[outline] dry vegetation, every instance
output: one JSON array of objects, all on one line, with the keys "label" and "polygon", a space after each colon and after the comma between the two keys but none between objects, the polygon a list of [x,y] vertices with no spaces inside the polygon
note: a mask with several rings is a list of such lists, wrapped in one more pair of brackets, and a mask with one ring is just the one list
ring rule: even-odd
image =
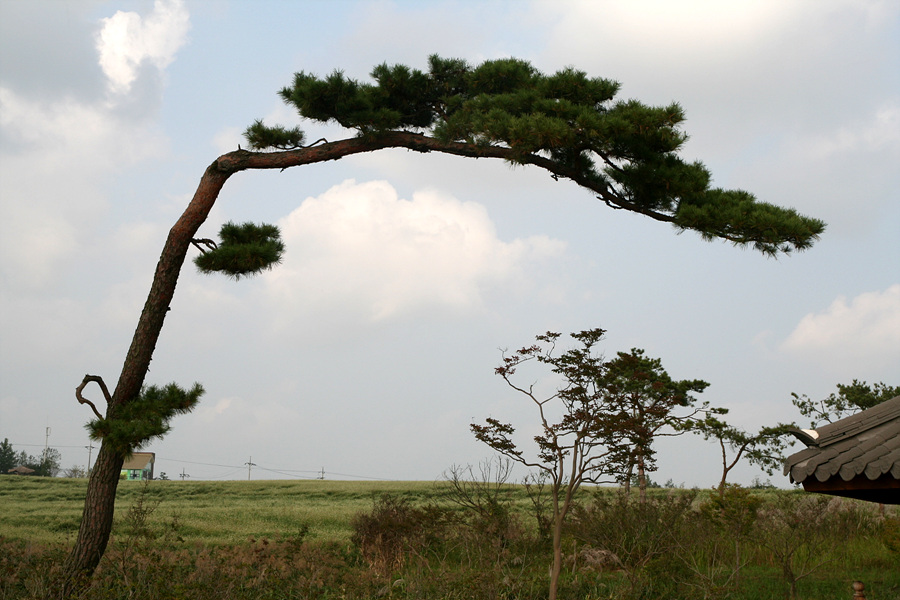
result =
[{"label": "dry vegetation", "polygon": [[[534,598],[546,598],[549,544],[538,528],[533,502],[523,486],[489,484],[466,487],[463,499],[449,482],[336,482],[330,481],[194,482],[156,481],[150,483],[122,482],[117,500],[117,521],[111,545],[91,586],[80,595],[84,600],[122,598],[325,598]],[[567,557],[559,596],[590,599],[669,598],[800,599],[851,598],[850,582],[864,580],[870,600],[900,597],[900,515],[895,509],[795,492],[731,488],[722,500],[711,491],[655,490],[646,504],[623,498],[613,490],[586,490],[579,498],[580,507],[569,523],[565,545]],[[85,480],[1,477],[0,486],[0,598],[53,598],[54,578],[76,531]]]}]

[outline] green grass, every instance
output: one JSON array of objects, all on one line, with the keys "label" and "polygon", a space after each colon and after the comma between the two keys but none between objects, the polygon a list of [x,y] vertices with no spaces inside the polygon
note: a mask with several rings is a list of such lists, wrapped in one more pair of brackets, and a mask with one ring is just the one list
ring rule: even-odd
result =
[{"label": "green grass", "polygon": [[[183,529],[181,534],[186,542],[213,545],[242,543],[251,538],[276,538],[291,534],[306,526],[312,539],[346,542],[351,534],[350,521],[355,514],[371,509],[374,500],[386,493],[406,498],[417,504],[431,502],[449,505],[450,486],[447,482],[334,481],[330,480],[218,481],[171,481],[153,480],[146,487],[147,499],[160,502],[150,519],[151,525],[162,525],[176,517]],[[0,476],[0,537],[42,544],[69,543],[77,532],[88,480],[79,479]],[[119,521],[141,492],[145,483],[137,481],[120,481],[117,492],[116,514]],[[521,486],[509,486],[510,498],[516,510],[526,512],[530,502]]]},{"label": "green grass", "polygon": [[[360,482],[315,480],[293,481],[267,481],[187,482],[154,480],[147,485],[147,500],[159,501],[158,507],[150,517],[151,524],[162,525],[176,516],[183,529],[181,535],[187,542],[211,545],[242,543],[251,538],[275,538],[290,534],[307,525],[313,539],[345,541],[351,536],[350,520],[356,513],[370,509],[374,499],[385,493],[408,497],[418,502],[446,499],[447,484],[428,482]],[[86,479],[72,479],[0,476],[0,537],[42,544],[66,543],[77,532],[87,484]],[[116,514],[119,519],[136,500],[145,484],[137,481],[121,481],[117,489]],[[521,500],[527,502],[523,493]]]},{"label": "green grass", "polygon": [[[373,568],[351,542],[353,516],[371,512],[375,500],[386,494],[406,499],[413,505],[454,506],[448,482],[359,482],[306,480],[298,481],[182,481],[119,482],[113,539],[88,599],[103,599],[130,596],[136,598],[290,598],[370,598],[397,579],[407,582],[389,595],[395,598],[546,598],[546,571],[549,560],[545,547],[528,540],[534,521],[529,515],[530,502],[522,486],[509,486],[507,498],[526,529],[505,548],[477,531],[462,534],[444,544],[408,557],[408,564],[389,574]],[[87,480],[0,476],[0,598],[41,597],[38,592],[22,596],[22,590],[45,586],[76,537]],[[871,533],[853,536],[851,531],[840,557],[799,582],[800,600],[851,599],[850,582],[857,578],[866,582],[870,600],[900,599],[900,553]],[[766,600],[785,597],[786,588],[779,569],[762,546],[746,540],[744,556],[748,561],[740,591],[729,597],[739,600]],[[589,599],[664,596],[623,595],[623,573],[587,571],[566,567],[560,597]],[[124,519],[143,494],[145,506],[157,506],[147,520],[153,531],[163,531],[177,519],[177,538],[130,541]],[[754,489],[753,494],[768,504],[786,495],[801,496],[805,493]],[[593,491],[585,488],[580,499],[589,503]],[[707,500],[708,493],[698,493],[694,507]],[[658,585],[672,579],[672,573],[666,570]],[[899,528],[890,539],[900,548]],[[673,490],[650,490],[651,494],[670,494]],[[897,507],[888,507],[888,514],[900,516]],[[571,554],[575,546],[570,538],[565,546]],[[860,503],[871,514],[877,507]],[[479,593],[463,594],[466,589],[478,589]],[[139,553],[128,549],[139,543]]]}]

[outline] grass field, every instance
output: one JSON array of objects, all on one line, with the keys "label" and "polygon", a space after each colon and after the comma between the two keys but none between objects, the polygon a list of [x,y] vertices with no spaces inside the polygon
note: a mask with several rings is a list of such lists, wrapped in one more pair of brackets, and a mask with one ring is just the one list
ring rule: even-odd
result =
[{"label": "grass field", "polygon": [[[154,481],[148,483],[145,491],[147,499],[159,503],[150,520],[159,526],[176,516],[181,526],[180,535],[186,542],[215,545],[243,543],[252,538],[280,538],[306,526],[312,539],[347,541],[351,535],[350,520],[357,513],[371,509],[374,500],[387,493],[421,502],[445,502],[450,487],[444,482],[367,482],[315,480],[289,481]],[[43,544],[64,543],[77,533],[87,483],[86,479],[74,479],[0,476],[0,537]],[[116,510],[119,517],[133,504],[144,488],[144,482],[121,481],[118,488]],[[524,506],[528,501],[524,493],[513,494],[514,501]]]},{"label": "grass field", "polygon": [[[538,537],[529,499],[522,486],[506,486],[502,502],[513,516],[500,531],[492,528],[496,524],[452,502],[453,488],[448,482],[357,482],[307,480],[299,481],[188,481],[119,482],[113,539],[92,586],[82,600],[189,598],[332,598],[537,599],[546,597],[547,545]],[[765,514],[784,500],[816,496],[793,491],[751,490],[761,507],[757,527],[743,540],[741,580],[729,580],[734,540],[703,516],[711,494],[698,492],[689,513],[677,524],[658,519],[656,529],[620,515],[600,529],[630,531],[639,544],[654,543],[652,536],[679,528],[681,541],[637,569],[623,565],[596,569],[586,564],[580,552],[591,543],[567,537],[566,550],[569,555],[560,598],[606,599],[707,598],[743,600],[769,600],[789,597],[781,566],[763,543]],[[0,600],[47,598],[51,582],[77,532],[87,480],[0,476]],[[900,510],[889,506],[882,515],[876,505],[839,500],[828,503],[821,525],[836,543],[818,548],[800,544],[797,557],[809,557],[816,568],[797,582],[797,600],[851,600],[850,582],[857,578],[867,582],[868,600],[900,600]],[[360,543],[354,517],[377,514],[376,503],[386,494],[399,501],[399,512],[381,511],[373,543]],[[127,518],[143,502],[147,528],[154,535],[138,534]],[[658,500],[690,490],[650,490]],[[583,489],[580,501],[591,506],[596,490]],[[616,498],[615,490],[606,489],[603,497]],[[689,573],[690,559],[699,570]],[[816,537],[815,528],[802,535]],[[442,507],[430,514],[426,507]]]}]

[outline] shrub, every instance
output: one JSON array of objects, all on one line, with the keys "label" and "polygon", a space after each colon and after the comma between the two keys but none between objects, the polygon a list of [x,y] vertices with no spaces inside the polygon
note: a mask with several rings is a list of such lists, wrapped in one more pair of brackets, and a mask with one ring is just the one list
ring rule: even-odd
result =
[{"label": "shrub", "polygon": [[351,526],[353,531],[351,541],[371,567],[381,575],[389,575],[399,570],[410,555],[420,555],[429,544],[439,542],[448,521],[448,515],[446,510],[435,507],[415,508],[407,499],[389,494],[383,494],[374,504],[371,512],[358,514],[352,519]]},{"label": "shrub", "polygon": [[790,598],[797,598],[797,582],[835,559],[832,552],[847,540],[835,526],[840,524],[834,513],[829,513],[828,508],[833,499],[824,496],[799,493],[778,494],[760,510],[754,533],[754,540],[769,552],[776,565],[781,569],[784,580],[788,584]]},{"label": "shrub", "polygon": [[569,530],[574,537],[591,548],[605,551],[605,559],[624,573],[627,579],[627,588],[624,592],[624,597],[666,597],[678,580],[684,578],[683,567],[675,560],[681,539],[685,532],[687,518],[693,514],[691,507],[696,494],[689,492],[679,492],[638,500],[624,493],[613,496],[597,494],[589,506],[575,508]]}]

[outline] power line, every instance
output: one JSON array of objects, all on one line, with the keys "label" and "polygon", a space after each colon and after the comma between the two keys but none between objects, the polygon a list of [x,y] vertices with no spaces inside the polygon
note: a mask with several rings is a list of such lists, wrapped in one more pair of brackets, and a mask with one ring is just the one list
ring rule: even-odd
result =
[{"label": "power line", "polygon": [[190,464],[206,466],[211,466],[227,468],[238,469],[243,469],[243,465],[227,465],[183,460],[179,459],[174,459],[157,456],[156,459],[159,460],[163,460],[171,462]]},{"label": "power line", "polygon": [[[44,447],[44,444],[22,444],[13,442],[9,442],[11,446],[15,446],[38,447]],[[84,445],[54,445],[50,448],[84,448]]]},{"label": "power line", "polygon": [[[326,475],[378,481],[393,481],[386,478],[333,472],[325,471],[324,468],[316,470],[280,469],[260,466],[256,463],[253,463],[258,469],[283,475],[300,478],[317,479],[321,479]],[[157,460],[205,466],[210,466],[240,470],[247,466],[249,472],[249,466],[247,462],[242,465],[232,465],[191,461],[179,459],[174,459],[157,456]],[[306,477],[299,475],[304,473],[315,474],[315,477]]]},{"label": "power line", "polygon": [[287,476],[302,479],[317,479],[317,477],[308,476],[302,475],[297,475],[293,473],[285,471],[281,471],[273,469],[270,469],[262,467],[257,467],[261,470],[269,472],[276,473]]},{"label": "power line", "polygon": [[235,479],[234,475],[239,472],[242,472],[242,468],[230,471],[223,474],[212,476],[206,476],[203,478],[210,480],[222,479],[223,480],[231,480]]},{"label": "power line", "polygon": [[[155,460],[186,464],[233,469],[226,474],[206,477],[210,479],[223,479],[247,467],[248,471],[248,480],[250,480],[252,467],[256,467],[261,470],[299,479],[318,480],[324,479],[326,475],[331,476],[378,481],[395,481],[388,478],[325,471],[324,467],[314,470],[289,469],[265,467],[252,462],[252,456],[249,461],[240,465],[213,463],[175,459],[157,456]],[[54,445],[53,448],[66,448],[89,449],[89,454],[94,447],[90,441],[89,446],[81,445]],[[19,444],[10,442],[10,446],[45,447],[45,444]],[[191,476],[186,474],[177,474],[183,479]]]},{"label": "power line", "polygon": [[398,481],[395,480],[378,477],[365,476],[331,472],[324,472],[330,475],[335,475],[343,477],[348,477],[360,479],[364,479],[378,481]]}]

